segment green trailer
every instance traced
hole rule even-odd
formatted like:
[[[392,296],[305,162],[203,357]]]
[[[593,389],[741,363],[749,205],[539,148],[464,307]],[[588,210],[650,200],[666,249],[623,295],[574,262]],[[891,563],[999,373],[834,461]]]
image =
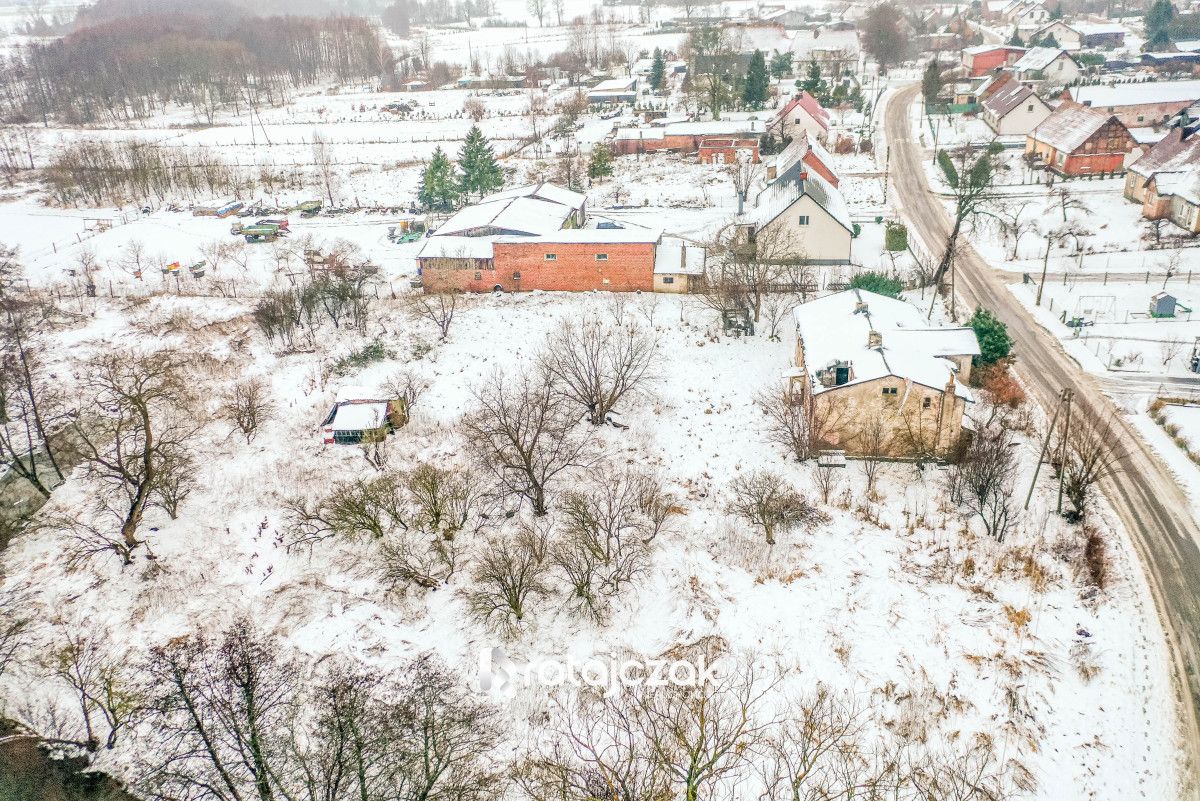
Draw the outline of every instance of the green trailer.
[[[299,204],[295,209],[302,217],[309,218],[316,216],[322,210],[323,204],[321,200],[311,200]]]
[[[282,232],[279,226],[274,224],[255,224],[257,225],[244,226],[240,232],[248,243],[261,242],[269,242],[273,241],[280,236]]]

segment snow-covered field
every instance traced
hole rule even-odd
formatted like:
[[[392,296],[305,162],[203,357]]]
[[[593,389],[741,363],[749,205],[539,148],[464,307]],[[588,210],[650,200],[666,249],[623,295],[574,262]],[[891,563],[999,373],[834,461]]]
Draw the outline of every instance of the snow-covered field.
[[[774,469],[812,497],[813,466],[793,463],[766,441],[757,395],[788,368],[791,330],[778,342],[717,337],[714,315],[693,301],[673,297],[534,294],[470,298],[442,345],[431,326],[408,319],[396,303],[381,299],[366,331],[322,330],[315,353],[274,354],[240,302],[160,296],[145,302],[93,301],[81,326],[63,332],[55,368],[65,378],[94,353],[144,347],[151,331],[157,347],[181,348],[194,362],[221,366],[197,383],[211,412],[230,375],[267,379],[277,410],[249,446],[223,422],[201,415],[199,483],[174,520],[153,512],[144,523],[157,560],[124,568],[109,556],[78,570],[63,561],[68,535],[52,528],[20,539],[5,555],[8,587],[29,587],[39,619],[87,625],[130,659],[191,630],[214,630],[245,614],[314,661],[336,652],[383,668],[430,649],[468,677],[496,636],[469,615],[461,595],[481,542],[468,543],[462,568],[445,588],[391,592],[379,574],[379,543],[332,540],[289,553],[286,499],[379,475],[355,447],[321,446],[317,427],[339,384],[376,385],[402,367],[429,383],[411,422],[384,445],[389,466],[463,464],[458,419],[472,410],[470,391],[496,369],[512,374],[540,351],[542,339],[565,320],[625,318],[655,331],[660,353],[650,394],[622,409],[628,430],[602,429],[593,450],[616,465],[658,472],[680,512],[655,543],[650,571],[621,594],[608,624],[585,623],[564,609],[562,589],[552,587],[532,601],[528,622],[505,649],[516,660],[631,652],[650,656],[711,636],[778,664],[785,677],[779,691],[796,694],[823,682],[870,703],[872,724],[898,733],[917,721],[929,745],[990,740],[1001,763],[1027,784],[1021,798],[1164,798],[1172,795],[1177,773],[1166,655],[1131,552],[1121,536],[1098,517],[1110,544],[1114,581],[1099,592],[1080,583],[1077,534],[1046,509],[1054,494],[1048,479],[1016,532],[1002,546],[974,532],[946,499],[939,469],[891,465],[874,495],[852,462],[833,494],[829,522],[787,533],[773,549],[726,512],[732,479],[751,470]],[[513,743],[519,743],[548,702],[543,688],[535,687],[502,704]],[[384,360],[334,379],[329,365],[374,338],[390,352]],[[87,502],[89,483],[77,474],[56,492],[45,514],[68,514]],[[6,680],[9,693],[55,698],[60,686],[19,672]],[[125,775],[133,740],[128,738],[99,764]],[[552,490],[586,485],[595,471],[577,471]],[[1036,446],[1027,439],[1020,447],[1027,482]],[[55,641],[54,626],[38,629],[45,648]]]

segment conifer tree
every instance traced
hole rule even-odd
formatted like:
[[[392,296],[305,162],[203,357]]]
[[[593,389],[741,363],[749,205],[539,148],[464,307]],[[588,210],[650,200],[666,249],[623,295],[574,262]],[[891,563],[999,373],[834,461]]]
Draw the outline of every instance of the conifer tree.
[[[803,80],[798,82],[798,86],[820,101],[826,92],[826,86],[821,73],[820,67],[817,63],[815,57],[811,59],[807,69],[806,76]]]
[[[612,152],[608,145],[603,143],[598,143],[592,148],[591,156],[588,167],[588,174],[590,179],[596,179],[611,176],[613,173],[612,158]]]
[[[750,59],[747,70],[743,92],[743,101],[746,106],[757,109],[763,107],[767,100],[770,80],[767,71],[765,57],[761,50],[755,50]]]
[[[459,194],[457,182],[452,163],[439,146],[422,172],[418,194],[418,200],[423,208],[433,211],[448,211],[453,209],[457,202]]]
[[[655,48],[653,58],[649,79],[651,87],[654,91],[661,91],[664,85],[665,79],[665,60],[662,52],[660,48]]]
[[[770,60],[770,74],[777,79],[782,78],[791,73],[793,60],[793,55],[791,51],[787,51],[783,52],[775,51]]]
[[[475,193],[480,197],[503,187],[503,174],[490,144],[476,124],[470,130],[459,154],[459,168],[461,172],[459,190],[464,195]]]

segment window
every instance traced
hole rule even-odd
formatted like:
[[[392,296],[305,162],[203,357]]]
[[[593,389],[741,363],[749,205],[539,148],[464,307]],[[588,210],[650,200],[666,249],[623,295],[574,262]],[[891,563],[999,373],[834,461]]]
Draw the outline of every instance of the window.
[[[545,261],[554,261],[558,258],[555,253],[547,253],[543,256]]]
[[[929,397],[924,397],[922,401],[922,407],[926,409],[931,408],[932,403],[932,399]]]
[[[808,226],[810,223],[810,217],[807,215],[800,215],[798,223],[801,226]]]
[[[1143,122],[1144,120],[1144,115],[1138,115],[1137,120],[1139,122]]]
[[[481,280],[481,273],[480,271],[476,271],[474,275],[474,280]]]
[[[513,273],[513,280],[517,281],[521,280],[521,274],[518,270]]]
[[[1028,104],[1027,107],[1027,112],[1032,112],[1034,108],[1034,104]]]
[[[674,283],[674,277],[670,276],[666,276],[662,278],[662,283],[665,285],[669,285]]]
[[[887,396],[895,396],[899,393],[896,387],[882,387],[882,395]]]
[[[608,253],[598,253],[595,257],[596,261],[608,261]]]

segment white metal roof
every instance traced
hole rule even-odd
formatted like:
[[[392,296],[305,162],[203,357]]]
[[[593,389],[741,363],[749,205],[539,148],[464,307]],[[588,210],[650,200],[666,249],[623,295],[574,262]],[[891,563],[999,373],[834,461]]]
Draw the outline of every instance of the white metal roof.
[[[816,373],[840,362],[851,362],[854,378],[846,386],[891,376],[941,390],[957,370],[948,356],[972,356],[980,354],[978,342],[971,328],[950,328],[931,326],[919,309],[906,302],[862,290],[851,289],[810,301],[797,307],[793,313],[806,367],[815,392],[828,391],[816,378]],[[969,401],[973,399],[968,387],[956,381],[955,394]],[[871,331],[879,332],[883,341],[880,347],[868,347],[868,336]],[[855,307],[861,301],[866,303],[866,312],[856,312]]]
[[[439,235],[454,235],[482,228],[496,228],[531,235],[548,233],[561,227],[574,210],[571,206],[525,197],[507,197],[495,199],[486,199],[482,203],[464,207],[438,228]]]
[[[1045,69],[1049,66],[1061,55],[1071,58],[1063,49],[1055,47],[1034,47],[1026,52],[1012,67],[1016,72],[1031,71],[1040,71]]]
[[[535,237],[501,236],[494,238],[495,243],[528,243],[535,242],[573,244],[599,244],[610,243],[617,244],[656,243],[661,237],[663,230],[637,227],[607,229],[591,228],[558,230]]]
[[[493,255],[492,240],[487,237],[469,237],[436,235],[426,239],[424,245],[418,253],[416,258],[464,258],[491,259]]]
[[[664,238],[656,250],[654,273],[659,274],[684,275],[702,275],[704,270],[705,250],[701,247],[689,244],[677,238]]]
[[[386,401],[351,401],[338,404],[333,420],[329,427],[336,431],[355,431],[375,429],[383,426],[387,419],[387,409],[388,405]]]
[[[1186,80],[1182,81],[1154,81],[1122,83],[1109,85],[1094,85],[1073,87],[1069,90],[1072,98],[1082,104],[1089,104],[1095,108],[1104,108],[1168,102],[1190,101],[1200,99],[1200,80]]]

